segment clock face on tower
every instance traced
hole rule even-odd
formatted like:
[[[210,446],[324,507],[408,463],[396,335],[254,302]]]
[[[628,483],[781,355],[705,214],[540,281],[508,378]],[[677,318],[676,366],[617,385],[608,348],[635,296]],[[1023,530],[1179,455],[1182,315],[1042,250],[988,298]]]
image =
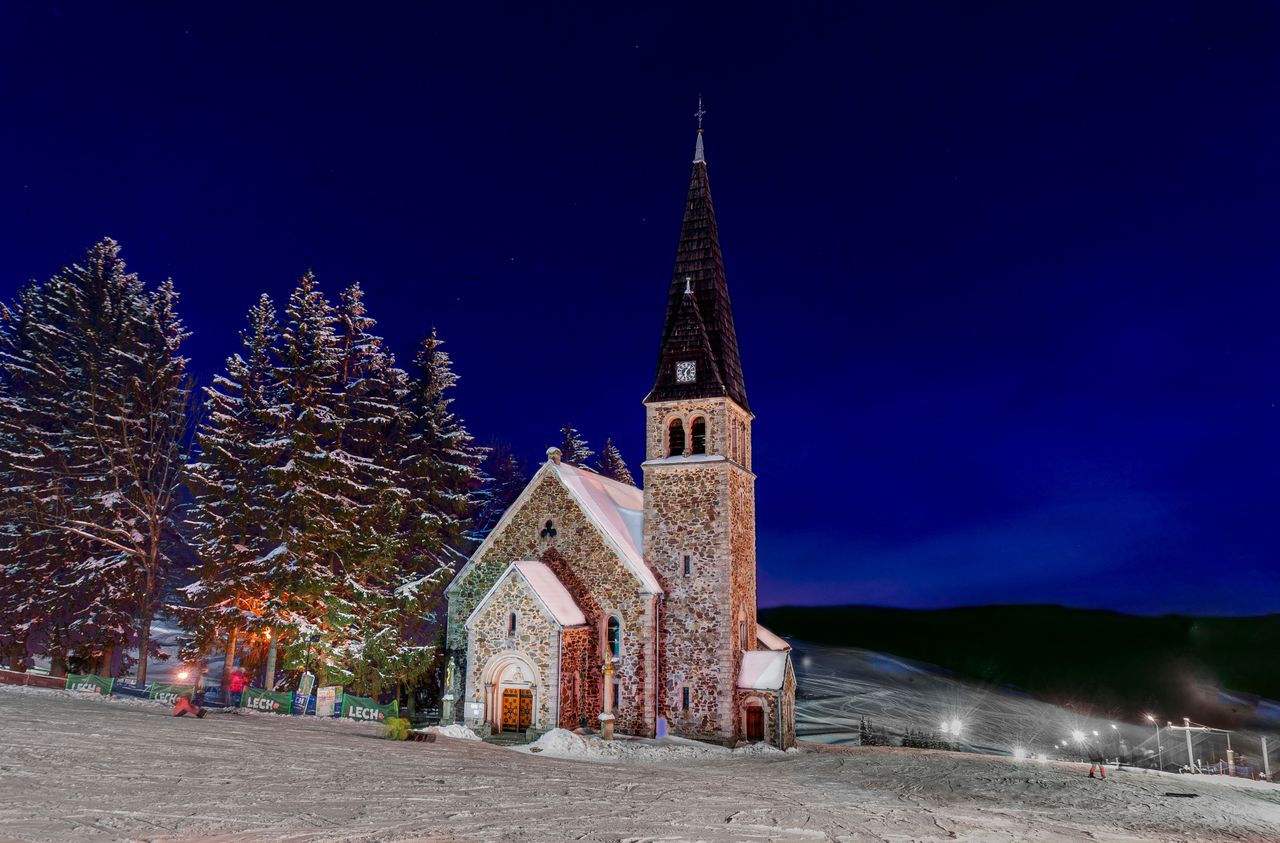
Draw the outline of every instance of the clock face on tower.
[[[679,383],[692,383],[696,381],[696,362],[692,361],[680,361],[676,363],[676,381]]]

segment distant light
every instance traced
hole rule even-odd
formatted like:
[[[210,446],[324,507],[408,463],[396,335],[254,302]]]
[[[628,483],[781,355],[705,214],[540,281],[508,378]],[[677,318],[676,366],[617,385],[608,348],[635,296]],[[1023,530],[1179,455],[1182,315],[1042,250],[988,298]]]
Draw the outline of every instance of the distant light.
[[[180,680],[184,680],[188,678],[189,674],[188,670],[184,669],[178,673],[178,677]]]
[[[953,735],[959,736],[962,729],[962,725],[961,721],[957,719],[953,719],[951,722],[951,731]]]
[[[1099,732],[1097,730],[1093,730],[1092,735],[1093,733],[1093,736],[1097,737],[1099,736]]]
[[[1072,739],[1077,743],[1082,744],[1086,738],[1085,733],[1079,730],[1075,730],[1072,734]]]
[[[1027,756],[1027,752],[1025,748],[1019,746],[1013,748],[1013,755],[1016,760],[1020,761],[1025,760]]]
[[[1118,727],[1114,724],[1110,724],[1110,728],[1111,728],[1118,731]]]

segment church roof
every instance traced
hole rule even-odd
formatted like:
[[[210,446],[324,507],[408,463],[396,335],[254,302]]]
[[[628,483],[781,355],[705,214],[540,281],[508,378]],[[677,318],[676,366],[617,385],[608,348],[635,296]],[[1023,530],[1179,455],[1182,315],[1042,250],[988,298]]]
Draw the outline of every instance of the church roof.
[[[763,626],[756,624],[757,640],[764,649],[774,651],[790,651],[792,648],[790,644],[780,637]]]
[[[785,651],[765,650],[744,651],[737,686],[743,689],[768,690],[780,690],[783,686],[789,654]]]
[[[480,615],[505,581],[512,576],[519,576],[526,584],[555,622],[562,627],[572,627],[586,624],[586,617],[571,595],[555,574],[546,564],[536,561],[517,561],[510,564],[504,573],[477,605],[468,619],[468,624]]]
[[[727,396],[747,410],[748,405],[723,260],[705,160],[702,134],[700,129],[671,283],[654,387],[645,401],[658,401]],[[681,382],[676,376],[676,362],[696,362],[696,377],[691,382]]]
[[[630,569],[636,574],[649,594],[662,594],[662,589],[643,557],[643,492],[636,487],[609,479],[588,470],[562,462],[551,464],[561,482],[581,505],[589,518],[599,527]]]
[[[578,504],[587,518],[602,534],[606,542],[617,554],[625,566],[638,580],[644,593],[661,595],[664,591],[643,556],[643,492],[638,488],[606,478],[593,472],[565,463],[548,460],[533,476],[525,488],[500,519],[498,523],[447,587],[446,592],[454,592],[470,572],[476,560],[480,559],[547,474],[554,474],[556,478]]]

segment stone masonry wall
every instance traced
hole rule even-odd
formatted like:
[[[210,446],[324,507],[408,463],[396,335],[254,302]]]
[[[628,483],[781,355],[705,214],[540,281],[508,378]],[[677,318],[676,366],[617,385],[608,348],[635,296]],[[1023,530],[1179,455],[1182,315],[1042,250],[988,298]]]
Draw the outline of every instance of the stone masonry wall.
[[[732,741],[733,637],[730,609],[731,588],[728,553],[727,462],[645,467],[645,555],[658,572],[667,595],[662,608],[660,714],[665,714],[675,735]],[[683,555],[691,556],[691,574],[684,575]],[[690,690],[690,707],[683,708],[683,688]]]
[[[572,628],[562,631],[561,644],[560,727],[571,730],[579,727],[581,719],[584,715],[592,729],[598,726],[597,716],[602,710],[600,692],[602,683],[597,676],[596,644],[594,630],[590,628]]]
[[[794,670],[790,660],[788,659],[782,691],[781,708],[783,720],[783,750],[796,745],[796,680]]]
[[[554,702],[551,691],[559,686],[558,665],[558,648],[560,628],[546,613],[537,597],[517,574],[506,579],[485,610],[473,624],[468,646],[466,700],[470,702],[481,702],[485,693],[483,672],[496,654],[517,653],[527,659],[537,669],[538,675],[525,678],[533,684],[534,696],[533,727],[542,730],[553,728]],[[517,618],[516,636],[508,639],[509,615],[515,611]],[[497,723],[501,712],[489,711],[489,722]]]
[[[594,526],[551,470],[545,473],[510,522],[492,535],[490,544],[451,589],[449,596],[449,638],[451,647],[460,647],[465,639],[464,620],[510,562],[527,559],[543,560],[556,574],[586,616],[589,626],[588,691],[591,704],[599,706],[602,682],[601,668],[604,652],[604,628],[608,614],[617,614],[622,622],[621,656],[615,677],[620,685],[620,705],[615,713],[617,730],[652,736],[655,724],[651,703],[645,703],[651,693],[653,634],[648,612],[650,597],[640,594],[640,584]],[[557,534],[552,541],[539,536],[547,519],[553,520]],[[594,721],[601,708],[588,712],[588,719]]]
[[[738,459],[750,461],[749,415],[726,398],[647,404],[648,460],[645,465],[645,552],[667,594],[662,610],[660,714],[666,714],[675,734],[732,743],[740,734],[734,691],[739,670],[741,622],[746,622],[746,648],[755,648],[755,583],[754,478]],[[730,456],[721,461],[669,459],[666,453],[667,427],[671,418],[687,420],[699,414],[709,419],[707,454]],[[685,575],[683,556],[690,555],[693,569]],[[683,708],[683,689],[690,689],[690,707]]]
[[[724,455],[750,469],[750,415],[725,398],[708,398],[694,400],[665,402],[648,405],[646,416],[646,460],[658,460],[668,457],[667,436],[671,421],[677,418],[681,420],[686,435],[684,453],[691,453],[692,439],[690,434],[692,418],[702,416],[707,424],[705,453],[711,455]]]
[[[754,475],[733,464],[728,470],[728,487],[730,522],[729,539],[731,562],[731,601],[735,640],[732,674],[736,678],[740,672],[742,651],[756,649],[757,593],[756,566]],[[741,640],[741,622],[745,618],[745,642]]]

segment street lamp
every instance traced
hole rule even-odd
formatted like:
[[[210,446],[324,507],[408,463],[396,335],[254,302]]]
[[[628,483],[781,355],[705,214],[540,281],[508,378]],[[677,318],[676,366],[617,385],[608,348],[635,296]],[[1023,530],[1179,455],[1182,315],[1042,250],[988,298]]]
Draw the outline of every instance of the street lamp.
[[[1158,763],[1158,769],[1163,770],[1162,750],[1160,732],[1158,721],[1154,715],[1150,714],[1146,714],[1145,716],[1155,727],[1157,741]]]

